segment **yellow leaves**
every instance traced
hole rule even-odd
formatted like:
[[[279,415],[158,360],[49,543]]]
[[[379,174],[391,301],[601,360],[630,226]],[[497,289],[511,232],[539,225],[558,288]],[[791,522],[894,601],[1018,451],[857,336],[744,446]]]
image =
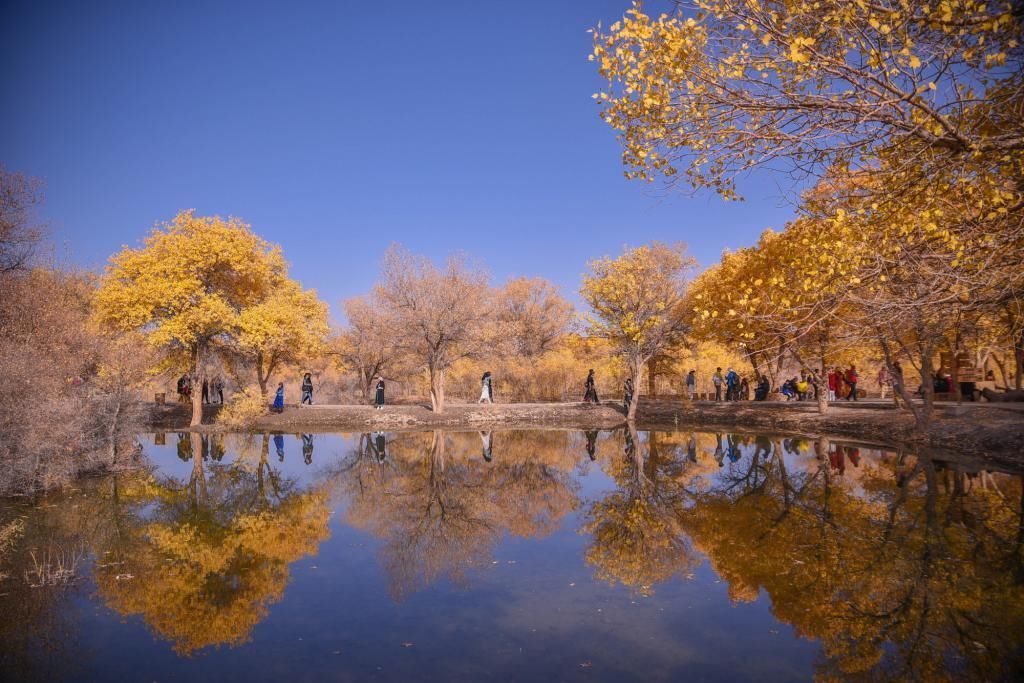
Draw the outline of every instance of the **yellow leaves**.
[[[244,321],[248,334],[268,337],[281,332],[273,329],[275,317],[280,324],[284,299],[277,295],[286,292],[294,295],[298,287],[287,279],[285,263],[280,248],[269,244],[257,236],[240,220],[215,217],[198,217],[189,211],[180,214],[170,223],[159,226],[146,238],[141,249],[126,248],[112,257],[96,294],[95,307],[98,320],[108,328],[122,331],[139,330],[152,346],[188,348],[221,335],[236,338]],[[326,310],[313,293],[300,293],[301,307],[308,330],[326,330]]]
[[[789,60],[795,63],[805,63],[809,61],[809,55],[803,50],[814,45],[816,41],[813,37],[797,36],[790,41],[789,46]]]
[[[911,56],[908,62],[910,68],[915,69],[919,68],[921,66],[921,62],[919,58],[915,55]]]

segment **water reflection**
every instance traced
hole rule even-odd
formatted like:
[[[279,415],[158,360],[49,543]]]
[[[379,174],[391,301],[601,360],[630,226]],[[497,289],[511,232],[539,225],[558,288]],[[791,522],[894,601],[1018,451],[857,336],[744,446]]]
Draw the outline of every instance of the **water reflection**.
[[[467,592],[486,577],[502,543],[516,538],[538,543],[560,530],[574,531],[583,548],[565,556],[588,568],[602,589],[655,599],[680,583],[707,581],[705,565],[729,588],[725,606],[768,601],[772,617],[820,647],[815,676],[884,679],[1012,678],[1019,672],[1024,635],[1024,497],[1019,476],[987,472],[976,463],[951,461],[833,441],[730,433],[606,431],[364,433],[342,438],[318,434],[213,435],[181,432],[167,438],[169,458],[151,470],[99,480],[31,507],[7,507],[0,523],[24,517],[27,527],[22,543],[0,559],[0,645],[0,665],[27,678],[63,678],[77,662],[67,596],[84,593],[124,618],[136,619],[183,657],[213,646],[242,647],[283,596],[298,559],[316,556],[330,539],[332,507],[343,512],[332,526],[368,534],[391,600],[399,604],[449,584]],[[92,581],[34,590],[23,579],[44,548],[73,549]],[[551,604],[568,606],[571,599],[536,575],[529,586]],[[585,636],[592,623],[572,623],[570,633]],[[559,535],[558,547],[575,547]]]
[[[349,503],[347,522],[383,540],[378,559],[388,577],[390,594],[398,601],[443,577],[457,584],[466,585],[472,572],[490,565],[493,549],[505,533],[523,537],[541,537],[556,529],[564,516],[579,505],[572,473],[575,461],[566,446],[568,432],[553,432],[540,440],[525,434],[505,433],[500,454],[494,457],[488,449],[481,458],[479,433],[430,432],[397,434],[386,445],[383,433],[361,437],[360,446],[344,460],[337,472],[339,486]]]

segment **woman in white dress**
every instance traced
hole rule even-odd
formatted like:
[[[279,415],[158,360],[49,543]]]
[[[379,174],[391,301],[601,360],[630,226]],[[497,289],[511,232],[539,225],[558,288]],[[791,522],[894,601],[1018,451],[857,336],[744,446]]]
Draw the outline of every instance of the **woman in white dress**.
[[[482,380],[482,388],[480,397],[477,403],[487,403],[492,404],[493,402],[492,383],[490,370],[484,373]]]

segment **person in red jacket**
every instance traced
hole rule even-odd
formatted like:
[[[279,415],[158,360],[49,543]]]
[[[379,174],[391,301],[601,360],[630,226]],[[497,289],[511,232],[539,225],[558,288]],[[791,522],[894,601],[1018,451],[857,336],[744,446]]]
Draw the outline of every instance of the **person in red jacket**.
[[[846,400],[852,400],[857,401],[857,389],[858,375],[854,365],[852,363],[845,375],[845,379],[846,383],[849,387],[849,392],[846,397]]]

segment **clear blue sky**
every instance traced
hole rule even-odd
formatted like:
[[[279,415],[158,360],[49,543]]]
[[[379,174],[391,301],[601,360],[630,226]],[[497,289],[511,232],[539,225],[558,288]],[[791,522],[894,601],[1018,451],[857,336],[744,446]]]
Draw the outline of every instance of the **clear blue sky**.
[[[498,282],[516,274],[550,278],[572,299],[587,260],[651,240],[686,241],[703,266],[716,261],[722,250],[750,244],[766,227],[780,227],[792,214],[774,177],[757,174],[741,186],[748,202],[730,205],[711,195],[690,196],[624,180],[615,133],[600,120],[591,94],[603,85],[590,61],[588,27],[620,17],[629,0],[373,2],[60,2],[9,0],[0,5],[0,97],[0,163],[46,181],[44,217],[72,263],[96,269],[123,244],[135,245],[157,221],[168,220],[181,208],[245,218],[260,235],[283,246],[294,276],[332,303],[370,289],[384,248],[393,241],[436,258],[460,249],[485,262]]]

